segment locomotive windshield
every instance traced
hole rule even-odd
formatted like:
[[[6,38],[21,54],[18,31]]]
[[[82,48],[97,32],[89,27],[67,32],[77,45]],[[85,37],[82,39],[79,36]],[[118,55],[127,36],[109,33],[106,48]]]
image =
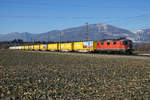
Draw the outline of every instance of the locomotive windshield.
[[[130,41],[123,41],[123,45],[127,45],[131,47],[129,48],[132,48],[132,41],[128,40]]]
[[[128,41],[123,41],[123,45],[128,45]]]
[[[130,48],[134,47],[133,46],[133,45],[132,41],[129,41]]]

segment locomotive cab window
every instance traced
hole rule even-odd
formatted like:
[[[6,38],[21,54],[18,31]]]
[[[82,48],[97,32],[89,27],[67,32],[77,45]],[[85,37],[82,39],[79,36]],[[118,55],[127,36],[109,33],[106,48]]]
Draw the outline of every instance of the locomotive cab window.
[[[107,45],[110,45],[110,42],[107,42]]]
[[[114,42],[112,43],[115,45],[118,43]]]
[[[123,41],[123,45],[128,45],[128,42],[127,41]]]
[[[132,49],[133,44],[132,46],[132,41],[129,41],[129,44]]]

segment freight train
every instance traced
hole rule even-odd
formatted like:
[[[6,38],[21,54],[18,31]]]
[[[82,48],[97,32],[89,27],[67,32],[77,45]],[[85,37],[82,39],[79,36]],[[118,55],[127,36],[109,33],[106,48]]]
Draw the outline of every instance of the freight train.
[[[125,39],[106,39],[108,40],[94,41],[88,41],[78,42],[62,43],[55,43],[45,44],[27,45],[17,46],[9,47],[9,49],[18,50],[24,50],[41,51],[58,51],[75,52],[90,52],[107,53],[117,53],[132,54],[133,49],[132,46],[133,44],[131,40]]]

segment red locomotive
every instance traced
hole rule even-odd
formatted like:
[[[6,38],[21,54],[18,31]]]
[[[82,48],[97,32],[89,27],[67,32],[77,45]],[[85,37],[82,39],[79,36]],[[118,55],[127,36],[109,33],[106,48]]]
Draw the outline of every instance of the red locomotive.
[[[97,44],[96,51],[99,52],[103,53],[104,52],[119,53],[131,54],[133,50],[132,48],[133,46],[132,45],[132,41],[127,39],[114,39],[110,40],[104,40],[97,42]]]

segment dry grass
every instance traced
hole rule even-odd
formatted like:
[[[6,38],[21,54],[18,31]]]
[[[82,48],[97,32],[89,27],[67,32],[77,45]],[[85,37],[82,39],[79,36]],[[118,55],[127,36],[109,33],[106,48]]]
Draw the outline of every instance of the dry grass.
[[[30,53],[19,51],[0,51],[0,99],[8,99],[12,98],[14,100],[16,99],[21,100],[35,100],[40,99],[38,100],[53,99],[78,99],[101,100],[108,99],[112,100],[113,99],[117,100],[121,99],[130,100],[135,98],[141,100],[142,98],[146,100],[150,99],[150,60],[138,59],[121,58],[97,57],[84,56],[74,55],[76,56],[70,55],[61,54],[35,53]]]

